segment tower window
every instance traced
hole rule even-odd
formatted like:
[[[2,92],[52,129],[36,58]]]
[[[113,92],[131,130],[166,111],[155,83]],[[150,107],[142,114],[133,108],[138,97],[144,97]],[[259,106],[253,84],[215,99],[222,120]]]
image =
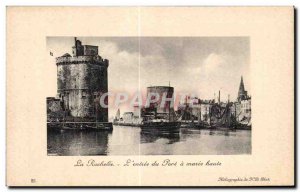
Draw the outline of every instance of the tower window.
[[[85,91],[83,91],[82,94],[82,99],[85,99],[87,96]]]

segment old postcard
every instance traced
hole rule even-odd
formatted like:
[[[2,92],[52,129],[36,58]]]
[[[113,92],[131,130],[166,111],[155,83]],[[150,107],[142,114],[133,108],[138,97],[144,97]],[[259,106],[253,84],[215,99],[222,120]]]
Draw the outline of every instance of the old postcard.
[[[208,186],[294,186],[294,11],[293,7],[7,7],[7,186]]]

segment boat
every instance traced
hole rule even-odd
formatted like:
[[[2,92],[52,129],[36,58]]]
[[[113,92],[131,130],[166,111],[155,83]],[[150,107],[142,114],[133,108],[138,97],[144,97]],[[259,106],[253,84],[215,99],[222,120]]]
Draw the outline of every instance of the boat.
[[[151,120],[145,121],[139,126],[142,128],[149,128],[153,127],[153,128],[157,127],[166,128],[173,128],[180,127],[181,123],[179,122],[174,121],[170,121],[163,119],[155,119]]]
[[[177,120],[176,119],[174,114],[170,112],[170,108],[169,106],[168,114],[165,113],[161,114],[155,113],[142,121],[140,126],[143,132],[144,131],[150,131],[157,132],[172,133],[176,132],[179,133],[181,124],[182,123]],[[166,116],[167,114],[167,118]]]
[[[57,119],[56,121],[51,121],[47,122],[47,127],[49,130],[66,131],[111,131],[113,130],[113,126],[112,123],[108,122],[99,122],[97,121],[97,117],[95,117],[95,121],[91,120],[92,119],[74,120],[73,118],[73,120],[65,115],[64,115],[62,119],[61,120]]]
[[[48,129],[53,130],[57,130],[62,131],[60,130],[66,131],[70,130],[75,131],[112,131],[113,129],[112,123],[106,122],[67,122],[61,122],[59,123],[47,123]]]
[[[143,121],[141,125],[140,126],[142,131],[145,132],[157,132],[165,134],[172,133],[179,133],[180,129],[180,127],[181,123],[176,121],[170,121],[163,119],[152,119],[154,120]]]
[[[207,121],[201,120],[201,109],[200,112],[198,115],[198,117],[193,117],[195,116],[188,115],[188,104],[187,106],[183,112],[183,113],[178,119],[181,123],[181,128],[185,128],[202,129],[206,129],[211,127],[209,123]]]
[[[88,124],[83,126],[86,130],[101,131],[111,131],[113,130],[112,123],[97,123],[94,125],[90,125]]]
[[[237,129],[246,130],[251,130],[252,125],[251,120],[251,118],[246,118],[246,119],[239,122],[236,122],[234,126],[236,130]]]

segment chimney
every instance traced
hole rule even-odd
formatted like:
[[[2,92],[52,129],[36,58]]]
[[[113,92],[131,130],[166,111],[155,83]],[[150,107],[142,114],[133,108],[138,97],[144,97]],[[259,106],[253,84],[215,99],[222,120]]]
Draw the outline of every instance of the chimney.
[[[77,41],[77,37],[74,37],[75,49],[74,51],[73,49],[73,56],[77,56],[78,54]]]
[[[220,105],[220,89],[219,92],[218,102]]]

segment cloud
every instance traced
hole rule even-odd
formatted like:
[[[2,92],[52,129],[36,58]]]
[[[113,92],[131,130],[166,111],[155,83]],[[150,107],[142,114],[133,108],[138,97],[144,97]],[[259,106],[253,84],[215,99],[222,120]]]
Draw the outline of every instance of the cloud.
[[[140,38],[140,47],[138,37],[81,37],[83,44],[87,44],[99,46],[99,53],[101,57],[109,60],[110,64],[108,70],[108,82],[109,90],[114,92],[119,91],[133,92],[138,90],[140,83],[141,91],[145,92],[147,86],[154,85],[168,85],[170,81],[176,92],[197,92],[201,98],[211,99],[218,90],[221,89],[224,101],[228,97],[223,95],[231,94],[231,99],[236,97],[241,74],[243,75],[246,88],[250,93],[249,76],[249,64],[250,50],[248,37],[144,37]],[[70,51],[75,39],[67,37],[54,37],[47,39],[48,55],[49,51],[53,52],[58,56]],[[48,62],[53,65],[53,72],[57,71],[52,60]],[[110,109],[110,115],[115,113],[116,109]],[[53,82],[57,81],[53,75]],[[141,77],[139,80],[139,72]]]
[[[224,56],[213,53],[210,53],[207,58],[203,61],[203,65],[202,66],[204,70],[205,73],[210,74],[215,73],[213,72],[219,71],[223,66],[223,68],[227,65],[226,60]]]
[[[119,49],[118,45],[114,42],[108,41],[102,41],[101,43],[100,54],[102,57],[108,59],[110,63],[108,69],[109,76],[108,74],[109,86],[110,90],[115,91],[119,91],[126,90],[131,92],[137,89],[138,85],[138,67],[139,67],[138,63],[139,57],[138,53],[134,52],[128,52],[124,50]]]
[[[223,54],[211,53],[207,55],[202,57],[197,56],[197,55],[193,57],[193,56],[186,59],[186,69],[188,73],[201,75],[208,76],[212,77],[210,76],[221,75],[219,74],[221,71],[222,75],[228,67],[232,67],[230,65],[230,56]]]
[[[165,38],[159,37],[155,38],[145,38],[141,38],[141,50],[138,49],[137,42],[133,38],[129,44],[123,39],[102,39],[99,48],[101,56],[110,60],[109,75],[109,90],[137,90],[140,83],[141,91],[145,92],[147,86],[156,85],[169,85],[169,80],[177,93],[197,93],[203,99],[212,99],[217,92],[221,89],[221,100],[227,100],[227,95],[230,94],[232,99],[236,98],[240,77],[242,74],[247,79],[249,63],[249,41],[242,38]],[[131,110],[129,109],[123,109],[122,111]],[[245,85],[248,90],[249,86]],[[139,72],[141,77],[139,80]],[[110,111],[115,111],[115,108]]]

